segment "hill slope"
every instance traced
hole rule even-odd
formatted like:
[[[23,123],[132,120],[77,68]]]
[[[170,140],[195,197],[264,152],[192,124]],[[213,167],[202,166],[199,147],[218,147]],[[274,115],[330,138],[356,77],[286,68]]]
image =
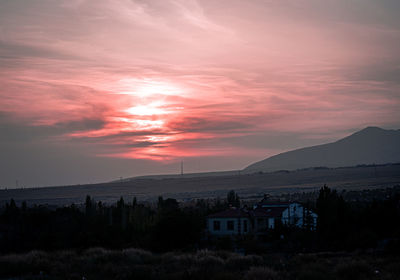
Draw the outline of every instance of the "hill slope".
[[[353,166],[361,164],[380,164],[400,162],[400,130],[386,130],[376,127],[368,127],[340,140],[332,143],[303,148],[283,153],[276,155],[255,163],[245,168],[244,171],[249,172],[266,171],[268,172],[280,170],[291,170],[319,166],[332,167]]]

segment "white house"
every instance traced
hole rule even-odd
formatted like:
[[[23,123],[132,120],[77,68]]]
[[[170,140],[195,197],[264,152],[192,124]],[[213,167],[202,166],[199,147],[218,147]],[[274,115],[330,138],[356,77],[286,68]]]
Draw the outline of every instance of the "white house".
[[[261,202],[254,206],[254,209],[263,209],[264,211],[271,212],[275,218],[279,217],[283,225],[293,226],[298,227],[303,227],[308,226],[311,230],[315,229],[317,222],[317,214],[308,209],[299,203],[295,202],[268,202],[265,198]]]
[[[221,212],[210,215],[207,218],[207,226],[208,232],[212,235],[241,235],[250,233],[258,235],[266,234],[270,230],[275,228],[277,223],[279,222],[287,226],[292,226],[302,228],[308,228],[312,230],[316,229],[317,219],[317,215],[310,210],[298,203],[282,202],[268,202],[265,198],[262,201],[249,210],[247,209],[231,208]]]
[[[241,235],[246,234],[252,231],[252,222],[249,210],[236,208],[231,208],[224,211],[214,214],[207,216],[207,228],[210,234],[215,235]]]

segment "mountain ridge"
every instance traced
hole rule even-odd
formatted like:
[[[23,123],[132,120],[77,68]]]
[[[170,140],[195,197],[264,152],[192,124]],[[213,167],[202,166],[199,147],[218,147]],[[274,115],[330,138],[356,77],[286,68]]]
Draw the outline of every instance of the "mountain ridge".
[[[275,155],[254,163],[246,167],[244,171],[248,173],[261,171],[266,172],[271,172],[279,170],[292,170],[319,166],[332,167],[353,166],[363,164],[382,164],[400,162],[400,130],[388,130],[377,127],[367,127],[350,135],[334,142],[292,150]]]
[[[352,142],[357,141],[356,146],[363,149],[359,149],[359,153],[363,153],[366,149],[371,148],[371,144],[368,144],[368,139],[378,145],[382,145],[379,143],[386,143],[388,138],[397,138],[391,142],[396,141],[400,143],[400,129],[384,129],[374,126],[368,126],[350,135],[330,143],[321,144],[292,150],[280,153],[257,162],[253,163],[241,170],[214,171],[204,172],[194,172],[182,174],[165,174],[145,175],[126,178],[122,181],[128,181],[140,179],[162,179],[185,178],[211,177],[218,176],[225,176],[241,174],[246,174],[258,172],[274,172],[282,170],[293,170],[317,167],[327,167],[331,168],[342,167],[348,167],[362,165],[400,163],[400,144],[397,145],[396,156],[392,158],[385,157],[381,159],[377,155],[374,160],[370,159],[358,160],[352,161],[350,160],[339,162],[335,164],[330,163],[325,159],[329,158],[329,151],[326,150],[333,144],[344,145],[352,144]],[[322,151],[315,152],[324,156],[322,160],[317,162],[316,161],[303,164],[293,164],[288,163],[266,168],[260,166],[260,163],[272,160],[275,161],[281,157],[287,155],[291,155],[300,151],[306,152],[310,150],[322,148]],[[299,155],[293,156],[298,159]],[[391,147],[395,144],[391,143]],[[394,151],[389,151],[390,153]]]

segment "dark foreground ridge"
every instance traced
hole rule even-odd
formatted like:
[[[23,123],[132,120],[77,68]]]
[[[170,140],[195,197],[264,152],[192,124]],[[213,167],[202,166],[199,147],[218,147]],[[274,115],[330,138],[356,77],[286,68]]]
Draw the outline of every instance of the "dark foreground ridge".
[[[253,206],[242,200],[231,190],[225,200],[198,200],[194,203],[179,203],[175,200],[159,198],[157,205],[150,205],[134,200],[128,204],[121,199],[114,205],[106,206],[87,197],[84,209],[73,205],[56,209],[50,209],[43,206],[29,207],[25,204],[17,205],[12,200],[0,213],[0,279],[122,279],[233,279],[270,279],[352,279],[397,279],[399,274],[400,230],[399,185],[389,189],[339,193],[325,186],[319,190],[317,200],[307,200],[306,204],[319,215],[317,228],[291,226],[290,224],[277,223],[274,228],[266,229],[263,233],[233,234],[215,236],[206,225],[206,219],[234,205],[240,207]],[[274,197],[266,196],[259,204],[281,205]]]
[[[203,250],[192,253],[173,252],[162,254],[156,254],[140,249],[108,250],[101,248],[94,248],[78,252],[74,250],[49,252],[35,251],[25,254],[0,256],[0,278],[25,280],[32,279],[70,279],[74,280],[91,279],[103,280],[115,279],[126,280],[130,279],[157,280],[167,279],[172,280],[188,279],[199,280],[228,279],[233,280],[256,280],[263,279],[274,280],[297,279],[330,279],[359,280],[380,279],[395,280],[400,274],[399,264],[400,257],[392,254],[356,253],[332,253],[284,254],[244,255],[225,251],[213,251]]]

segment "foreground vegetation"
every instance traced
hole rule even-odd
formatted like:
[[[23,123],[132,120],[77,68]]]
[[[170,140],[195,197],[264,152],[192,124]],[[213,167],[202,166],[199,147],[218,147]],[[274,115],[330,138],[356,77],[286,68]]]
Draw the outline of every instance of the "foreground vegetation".
[[[350,199],[325,186],[319,190],[317,199],[303,202],[318,214],[317,229],[287,227],[277,223],[276,228],[260,238],[250,234],[234,238],[228,237],[216,238],[208,235],[205,227],[206,215],[226,209],[230,205],[238,207],[244,204],[232,190],[224,201],[219,199],[213,201],[199,200],[181,205],[176,200],[159,198],[156,204],[150,205],[134,201],[127,203],[121,198],[115,205],[105,205],[87,197],[85,205],[79,206],[72,205],[55,209],[45,206],[28,207],[25,203],[18,205],[12,200],[0,212],[0,279],[186,279],[383,279],[397,279],[400,272],[400,187],[389,188],[379,195],[364,191],[347,195]]]
[[[174,253],[154,254],[148,251],[138,249],[110,250],[99,248],[93,248],[82,251],[58,251],[50,252],[34,251],[24,254],[18,254],[4,255],[0,257],[0,279],[18,279],[22,280],[35,279],[98,279],[200,279],[246,279],[250,280],[299,279],[349,279],[353,280],[362,279],[396,279],[400,273],[400,257],[393,255],[381,255],[362,253],[318,253],[285,255],[281,254],[251,255],[245,256],[225,251],[213,251],[203,250],[192,253]]]
[[[28,207],[24,202],[19,207],[12,199],[0,213],[0,253],[26,252],[32,250],[54,250],[75,249],[82,250],[94,247],[102,247],[110,249],[120,249],[132,247],[145,249],[155,252],[180,251],[195,251],[201,249],[209,249],[238,250],[247,254],[258,253],[288,252],[349,251],[360,249],[375,249],[400,251],[400,187],[388,188],[378,201],[364,191],[350,194],[351,200],[345,200],[343,196],[325,186],[319,191],[318,198],[313,201],[305,201],[306,205],[318,214],[317,230],[313,231],[306,227],[301,229],[283,226],[277,223],[276,228],[261,238],[256,238],[251,234],[233,239],[227,238],[215,239],[207,235],[206,226],[207,215],[226,209],[230,205],[238,207],[244,204],[233,191],[229,192],[226,199],[210,201],[200,200],[190,203],[182,204],[173,199],[164,199],[160,197],[155,205],[139,203],[134,199],[128,204],[121,198],[115,205],[105,205],[92,199],[88,195],[85,205],[80,207],[73,205],[53,209],[47,206],[38,206]]]

